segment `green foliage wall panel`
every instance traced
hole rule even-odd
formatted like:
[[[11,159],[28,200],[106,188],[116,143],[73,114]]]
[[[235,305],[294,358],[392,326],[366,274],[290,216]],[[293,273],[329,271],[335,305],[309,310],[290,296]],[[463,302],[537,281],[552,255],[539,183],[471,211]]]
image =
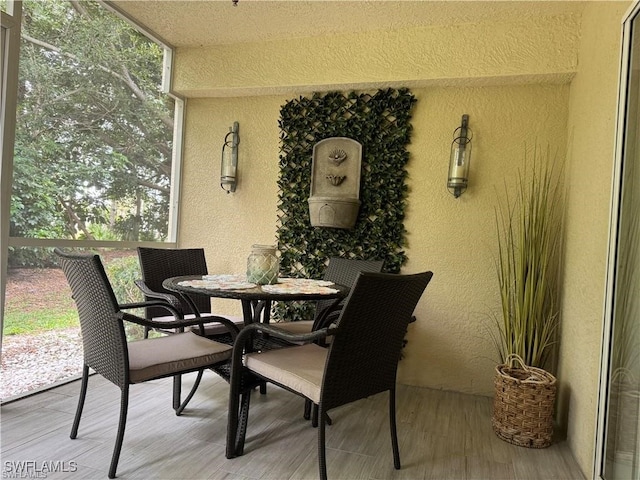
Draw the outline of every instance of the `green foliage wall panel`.
[[[403,248],[405,244],[404,216],[407,193],[405,166],[409,158],[406,147],[410,140],[411,128],[410,120],[415,98],[407,89],[386,89],[373,94],[332,92],[323,95],[316,93],[310,98],[302,97],[289,101],[281,108],[279,125],[281,130],[281,151],[280,155],[278,247],[281,253],[281,274],[287,276],[305,276],[321,278],[328,258],[333,256],[348,258],[384,260],[384,271],[398,273],[406,258]],[[359,215],[354,230],[311,227],[308,204],[310,192],[313,146],[319,141],[330,137],[348,137],[359,141],[363,146]]]

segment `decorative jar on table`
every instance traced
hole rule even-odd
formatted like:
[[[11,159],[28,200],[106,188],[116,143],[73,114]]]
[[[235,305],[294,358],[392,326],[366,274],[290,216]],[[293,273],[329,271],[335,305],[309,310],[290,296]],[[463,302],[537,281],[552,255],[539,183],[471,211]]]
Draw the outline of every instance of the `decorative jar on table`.
[[[276,253],[276,247],[269,245],[262,245],[254,244],[252,248],[251,252],[247,260],[247,281],[258,285],[273,284],[277,283],[279,271],[279,260]]]

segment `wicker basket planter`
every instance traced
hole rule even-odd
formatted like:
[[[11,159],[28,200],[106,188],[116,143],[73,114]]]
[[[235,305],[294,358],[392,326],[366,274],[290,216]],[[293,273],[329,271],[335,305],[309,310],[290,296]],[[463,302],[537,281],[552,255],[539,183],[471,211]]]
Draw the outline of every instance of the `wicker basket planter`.
[[[492,420],[493,429],[497,436],[510,443],[520,446],[532,448],[545,448],[551,444],[553,432],[553,414],[556,392],[556,378],[551,374],[540,368],[526,366],[519,358],[513,359],[509,358],[506,364],[496,366],[494,406]],[[520,362],[518,366],[513,365],[515,361]]]

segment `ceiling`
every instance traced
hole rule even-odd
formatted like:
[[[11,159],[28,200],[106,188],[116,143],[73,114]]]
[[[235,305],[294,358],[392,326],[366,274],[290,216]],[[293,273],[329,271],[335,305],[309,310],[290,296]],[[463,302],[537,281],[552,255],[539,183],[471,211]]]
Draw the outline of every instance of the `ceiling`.
[[[426,1],[412,1],[362,0],[358,1],[240,0],[235,7],[231,0],[114,0],[109,2],[132,19],[141,24],[170,46],[184,47],[255,42],[356,32],[387,30],[420,26],[473,23],[492,21],[504,22],[533,19],[546,16],[580,14],[584,6],[580,0],[548,1]]]

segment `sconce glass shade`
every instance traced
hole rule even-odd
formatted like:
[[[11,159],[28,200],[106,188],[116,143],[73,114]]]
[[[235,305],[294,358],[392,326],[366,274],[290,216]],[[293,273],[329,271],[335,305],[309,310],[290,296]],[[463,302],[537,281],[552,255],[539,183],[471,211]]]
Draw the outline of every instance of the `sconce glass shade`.
[[[229,133],[225,136],[224,143],[222,150],[220,186],[228,193],[235,192],[237,181],[238,147],[239,141],[239,136],[238,134],[239,126],[238,122],[234,122],[233,127],[231,127]]]
[[[466,190],[468,183],[469,166],[471,155],[471,132],[468,126],[468,122],[469,116],[465,114],[462,118],[461,126],[454,131],[454,140],[452,140],[449,164],[449,169],[447,186],[451,193],[457,198]]]

